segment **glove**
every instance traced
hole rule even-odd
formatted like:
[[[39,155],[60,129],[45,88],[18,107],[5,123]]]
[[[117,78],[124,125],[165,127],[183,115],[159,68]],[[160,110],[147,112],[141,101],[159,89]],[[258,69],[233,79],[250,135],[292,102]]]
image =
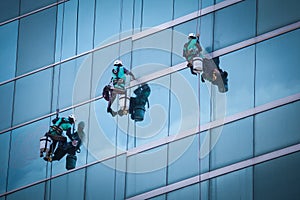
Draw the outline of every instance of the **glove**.
[[[73,140],[72,143],[73,146],[76,147],[78,143],[78,141],[77,140]]]

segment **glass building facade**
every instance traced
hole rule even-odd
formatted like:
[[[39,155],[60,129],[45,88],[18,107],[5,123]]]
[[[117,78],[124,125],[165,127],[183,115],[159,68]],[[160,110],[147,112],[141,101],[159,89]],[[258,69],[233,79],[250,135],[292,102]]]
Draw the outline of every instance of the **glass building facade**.
[[[300,0],[103,0],[2,0],[0,4],[0,96],[0,200],[35,199],[55,200],[60,199],[177,199],[225,200],[232,199],[289,199],[300,199],[300,129],[298,125],[300,117],[300,28]],[[113,117],[106,112],[107,103],[102,96],[102,89],[110,81],[113,62],[120,58],[127,69],[131,69],[137,79],[126,83],[127,94],[133,95],[133,90],[143,83],[148,83],[151,89],[149,99],[150,105],[142,122],[134,122],[129,115]],[[75,128],[80,121],[85,122],[85,135],[75,169],[65,170],[65,157],[59,161],[45,162],[39,155],[39,140],[48,130],[58,108],[60,117],[74,113],[77,119]],[[190,32],[200,33],[200,43],[207,57],[220,57],[220,67],[229,73],[229,91],[221,94],[215,85],[201,82],[201,77],[192,75],[182,54],[183,46]],[[119,107],[117,99],[113,106],[114,110]]]

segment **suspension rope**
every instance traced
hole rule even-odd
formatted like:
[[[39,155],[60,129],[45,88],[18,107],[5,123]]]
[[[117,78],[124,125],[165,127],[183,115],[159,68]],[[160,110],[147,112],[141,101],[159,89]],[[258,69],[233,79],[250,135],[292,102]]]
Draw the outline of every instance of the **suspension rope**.
[[[201,82],[200,81],[201,77],[199,73],[198,78],[198,106],[199,104],[198,111],[199,115],[198,124],[198,157],[199,161],[198,166],[199,186],[199,200],[201,200],[201,137],[200,133],[201,117],[201,101],[200,86]],[[197,18],[196,31],[196,35],[199,35],[199,41],[200,39],[201,27],[202,1],[203,0],[198,0],[198,5]],[[199,42],[200,44],[200,41]]]

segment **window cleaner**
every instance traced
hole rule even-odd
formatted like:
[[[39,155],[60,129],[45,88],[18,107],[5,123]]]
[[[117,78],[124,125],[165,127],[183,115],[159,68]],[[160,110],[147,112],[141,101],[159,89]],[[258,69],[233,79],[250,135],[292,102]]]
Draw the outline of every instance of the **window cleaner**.
[[[144,84],[134,90],[134,95],[135,93],[136,97],[131,97],[130,99],[129,112],[131,115],[131,119],[135,121],[143,121],[145,112],[145,108],[146,102],[148,105],[148,109],[149,107],[149,102],[148,98],[151,92],[151,90],[148,84]]]
[[[103,88],[103,92],[102,94],[103,96],[108,102],[107,112],[110,113],[113,117],[117,114],[122,115],[127,113],[128,107],[127,108],[125,104],[122,104],[121,108],[122,109],[117,112],[116,112],[111,109],[112,103],[113,103],[115,99],[117,94],[125,95],[125,97],[121,95],[121,103],[127,103],[126,100],[127,99],[125,87],[126,77],[126,75],[130,75],[134,81],[135,78],[132,72],[131,72],[123,66],[123,64],[121,60],[116,60],[114,63],[114,67],[112,71],[112,77],[109,85],[108,85]]]
[[[64,136],[63,135],[64,130],[71,141],[72,140],[71,135],[72,137],[71,130],[72,126],[75,122],[75,116],[72,114],[68,116],[68,118],[63,117],[59,118],[58,116],[54,119],[52,121],[53,125],[49,127],[51,128],[49,130],[45,135],[45,136],[51,138],[52,142],[53,143],[49,146],[49,150],[44,158],[45,161],[52,161],[52,154],[55,150],[58,142],[62,144],[66,142],[67,140],[68,139]],[[40,154],[41,157],[44,155]],[[41,141],[40,144],[41,146]]]
[[[196,75],[202,71],[202,59],[200,56],[201,51],[202,53],[202,49],[200,45],[199,40],[200,34],[197,34],[197,37],[194,33],[190,33],[188,36],[188,42],[184,44],[183,51],[183,55],[188,63],[187,65],[190,69],[192,74]]]

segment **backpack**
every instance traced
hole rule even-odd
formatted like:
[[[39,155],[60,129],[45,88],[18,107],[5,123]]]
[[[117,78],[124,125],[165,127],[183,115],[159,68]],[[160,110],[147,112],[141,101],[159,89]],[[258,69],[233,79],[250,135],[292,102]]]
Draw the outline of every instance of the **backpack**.
[[[109,97],[110,99],[109,95],[110,91],[110,87],[111,86],[107,85],[103,88],[102,94],[103,98],[107,101],[109,101]]]

